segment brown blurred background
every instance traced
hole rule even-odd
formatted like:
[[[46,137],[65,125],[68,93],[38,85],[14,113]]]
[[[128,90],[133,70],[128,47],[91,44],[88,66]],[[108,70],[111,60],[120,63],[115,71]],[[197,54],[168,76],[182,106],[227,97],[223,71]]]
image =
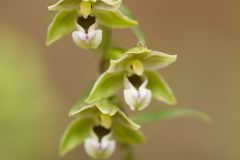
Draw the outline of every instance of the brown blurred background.
[[[179,57],[178,62],[161,72],[172,87],[179,102],[177,107],[195,108],[204,111],[213,117],[213,124],[207,125],[197,120],[186,118],[157,123],[143,127],[148,140],[145,144],[136,146],[136,160],[240,160],[240,154],[240,104],[239,100],[240,92],[240,65],[239,61],[240,57],[240,1],[235,0],[210,0],[206,1],[182,0],[164,0],[132,1],[125,0],[126,4],[131,8],[136,18],[140,23],[147,40],[149,48],[169,53],[177,53]],[[0,120],[0,159],[9,160],[22,159],[26,160],[81,159],[88,159],[81,147],[63,158],[58,158],[58,142],[63,131],[70,120],[67,116],[68,110],[77,101],[87,83],[98,75],[98,61],[99,57],[79,48],[73,44],[70,35],[49,47],[45,46],[46,31],[52,17],[47,10],[47,6],[55,2],[51,0],[40,0],[6,1],[0,0],[0,28],[5,28],[12,34],[16,35],[21,43],[22,39],[29,39],[40,51],[36,53],[34,63],[41,63],[41,77],[44,82],[34,81],[36,88],[40,82],[44,91],[40,89],[45,102],[47,98],[50,103],[34,108],[28,104],[24,106],[25,114],[20,113],[23,109],[17,107],[5,114],[2,110],[5,106],[0,106],[0,110],[6,117]],[[128,30],[114,30],[114,36],[118,43],[125,47],[130,47],[136,43],[135,36]],[[32,56],[32,45],[28,46],[20,54]],[[23,81],[27,81],[34,76],[35,71],[26,74]],[[32,95],[39,94],[38,90],[32,88],[35,92],[27,90],[28,94]],[[154,109],[165,104],[155,103],[151,106]],[[17,83],[19,78],[23,75],[14,75]],[[33,59],[28,59],[32,62],[21,63],[24,64],[33,63]],[[17,115],[7,116],[14,111]],[[121,160],[116,155],[113,160]],[[17,55],[17,63],[21,55]],[[26,144],[26,139],[31,142]],[[35,116],[29,116],[33,112]],[[5,76],[0,75],[0,79]]]

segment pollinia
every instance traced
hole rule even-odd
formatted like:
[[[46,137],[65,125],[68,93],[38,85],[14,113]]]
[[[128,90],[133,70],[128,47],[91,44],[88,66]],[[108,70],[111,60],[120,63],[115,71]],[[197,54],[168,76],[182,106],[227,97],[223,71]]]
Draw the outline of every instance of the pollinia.
[[[163,102],[169,105],[175,105],[176,101],[172,91],[164,79],[159,73],[158,70],[166,67],[176,61],[177,56],[151,50],[146,47],[145,40],[136,20],[135,21],[128,8],[122,4],[122,0],[62,0],[48,7],[50,11],[57,12],[48,29],[47,44],[50,45],[66,35],[71,34],[73,42],[82,49],[90,49],[101,53],[102,57],[100,69],[101,74],[94,84],[89,86],[81,98],[70,111],[69,115],[75,118],[66,130],[61,140],[60,149],[61,154],[63,155],[82,144],[85,149],[87,154],[94,159],[107,159],[118,149],[123,151],[123,159],[133,159],[131,152],[131,144],[144,142],[143,134],[140,129],[141,125],[151,121],[178,115],[189,115],[196,112],[184,110],[164,109],[152,113],[142,114],[131,116],[128,112],[132,113],[141,111],[147,108],[153,99]],[[127,50],[116,46],[111,37],[111,30],[114,28],[131,28],[139,41],[135,46]]]

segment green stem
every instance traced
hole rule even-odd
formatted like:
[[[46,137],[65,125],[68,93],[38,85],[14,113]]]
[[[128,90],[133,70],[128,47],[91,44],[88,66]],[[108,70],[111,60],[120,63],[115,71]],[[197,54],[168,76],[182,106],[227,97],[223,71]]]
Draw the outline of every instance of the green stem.
[[[136,158],[134,156],[132,147],[128,144],[120,144],[123,152],[123,158],[121,159],[126,160],[133,160]]]

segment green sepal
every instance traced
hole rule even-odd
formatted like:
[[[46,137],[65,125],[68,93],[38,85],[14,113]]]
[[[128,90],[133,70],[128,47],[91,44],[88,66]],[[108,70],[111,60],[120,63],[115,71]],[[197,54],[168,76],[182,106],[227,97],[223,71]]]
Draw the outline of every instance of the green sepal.
[[[152,112],[146,113],[138,114],[130,118],[132,119],[136,122],[143,125],[143,124],[147,124],[153,122],[165,120],[178,118],[189,117],[196,118],[202,120],[202,121],[207,123],[211,122],[211,117],[210,117],[206,114],[197,110],[192,109],[176,108],[173,108],[169,109],[165,109],[157,110]]]
[[[70,109],[69,114],[69,116],[75,116],[73,115],[80,113],[84,106],[85,107],[87,105],[89,105],[85,103],[85,99],[89,96],[89,94],[91,91],[93,87],[94,83],[92,82],[86,89],[81,96],[81,97],[74,106]],[[92,106],[91,104],[90,106]]]
[[[153,97],[158,100],[168,104],[171,105],[172,105],[176,104],[176,100],[174,95],[172,91],[169,86],[157,71],[145,71],[145,75],[147,76],[148,81],[147,88],[151,90],[152,94]]]
[[[95,12],[96,16],[100,23],[111,28],[126,28],[135,26],[139,23],[138,22],[126,16],[119,11],[109,11],[99,10],[95,10]]]
[[[106,72],[101,75],[95,84],[89,96],[86,101],[88,103],[92,103],[97,101],[103,99],[107,98],[113,95],[121,88],[123,84],[123,80],[124,72],[120,71],[121,72]]]
[[[73,113],[72,111],[70,116],[73,116],[80,115],[84,117],[95,117],[100,113],[98,109],[96,108],[95,104],[85,104],[85,103],[81,105],[78,109],[79,110],[75,110]]]
[[[139,130],[137,131],[138,130],[133,130],[123,125],[119,124],[114,124],[112,127],[113,135],[116,140],[120,142],[130,144],[138,143],[142,143],[146,140],[145,139],[143,135]]]
[[[48,10],[53,11],[57,11],[72,10],[77,10],[80,4],[80,2],[83,0],[60,0],[60,1],[48,7]]]
[[[133,130],[138,130],[142,127],[136,123],[129,118],[125,113],[119,110],[115,116],[113,118],[113,123],[116,124],[114,123],[118,124],[123,125]]]
[[[122,0],[98,0],[93,6],[94,9],[99,10],[111,11],[115,11],[119,9],[120,5],[122,4]]]
[[[104,3],[105,3],[110,6],[119,6],[122,2],[122,0],[99,0],[102,1]],[[116,8],[118,7],[113,7]]]
[[[76,12],[78,11],[62,11],[58,13],[57,13],[53,20],[49,26],[47,35],[47,39],[46,44],[49,45],[50,45],[58,40],[64,36],[74,31],[75,27],[76,18],[78,13]]]
[[[64,134],[62,138],[61,137],[60,152],[61,155],[65,155],[68,152],[84,142],[84,139],[88,137],[89,136],[93,125],[94,125],[95,121],[94,119],[90,118],[82,118],[82,117],[73,121],[67,129]]]

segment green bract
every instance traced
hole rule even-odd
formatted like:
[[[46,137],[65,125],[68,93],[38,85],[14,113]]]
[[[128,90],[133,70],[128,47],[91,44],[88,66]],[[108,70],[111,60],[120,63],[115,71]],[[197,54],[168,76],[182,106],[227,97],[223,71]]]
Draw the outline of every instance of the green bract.
[[[119,59],[111,61],[109,69],[104,73],[100,77],[95,84],[89,96],[86,101],[86,102],[90,103],[96,101],[109,97],[115,94],[123,85],[123,81],[124,77],[130,77],[136,75],[134,78],[142,77],[146,77],[148,80],[147,88],[151,90],[153,97],[168,104],[175,104],[176,102],[175,98],[170,88],[160,75],[154,70],[162,68],[167,66],[176,61],[177,55],[171,55],[159,52],[153,51],[141,46],[137,46],[129,50],[123,55]]]

